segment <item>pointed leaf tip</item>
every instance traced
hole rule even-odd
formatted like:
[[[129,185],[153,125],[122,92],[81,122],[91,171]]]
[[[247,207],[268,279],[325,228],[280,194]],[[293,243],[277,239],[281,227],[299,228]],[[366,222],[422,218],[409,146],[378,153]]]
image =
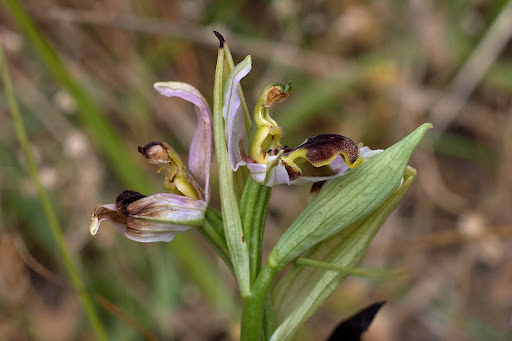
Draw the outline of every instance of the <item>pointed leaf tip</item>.
[[[223,48],[225,41],[224,37],[217,31],[213,31],[213,32],[216,36],[218,39],[220,43],[220,44],[219,48]]]

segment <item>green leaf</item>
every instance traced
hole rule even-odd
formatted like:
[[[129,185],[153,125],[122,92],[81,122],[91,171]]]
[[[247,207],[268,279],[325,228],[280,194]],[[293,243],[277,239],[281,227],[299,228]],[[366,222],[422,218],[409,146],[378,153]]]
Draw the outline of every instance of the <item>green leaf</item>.
[[[296,263],[282,278],[278,283],[273,292],[275,311],[277,319],[280,323],[270,340],[287,340],[291,339],[300,326],[312,316],[338,288],[348,274],[334,270],[322,269]],[[416,177],[416,170],[411,167],[407,167],[402,184],[396,192],[391,196],[376,210],[368,216],[358,221],[329,239],[319,244],[307,253],[305,257],[329,263],[336,267],[353,268],[360,262],[375,235],[391,213],[397,206],[404,196]]]
[[[345,175],[326,184],[319,194],[302,212],[280,239],[269,256],[268,265],[276,269],[281,269],[307,250],[338,233],[352,224],[368,215],[376,209],[389,197],[393,194],[398,187],[406,166],[412,153],[428,129],[432,128],[431,123],[425,123],[403,139],[358,168],[348,171]]]

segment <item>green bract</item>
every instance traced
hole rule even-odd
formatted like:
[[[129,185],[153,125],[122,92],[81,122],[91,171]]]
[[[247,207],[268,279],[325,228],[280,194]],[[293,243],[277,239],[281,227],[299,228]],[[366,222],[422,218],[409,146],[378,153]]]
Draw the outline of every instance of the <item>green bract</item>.
[[[374,211],[398,188],[406,166],[413,151],[421,140],[427,130],[433,126],[429,123],[425,123],[403,139],[358,168],[350,171],[345,175],[326,184],[319,194],[305,209],[283,235],[274,248],[269,257],[268,262],[271,267],[281,269],[307,250],[330,237]]]
[[[313,315],[338,288],[343,281],[349,274],[345,272],[340,272],[296,264],[283,276],[273,291],[274,304],[276,316],[279,325],[272,337],[271,340],[289,340],[295,333],[299,327]],[[368,216],[356,222],[329,239],[322,242],[307,252],[304,257],[325,262],[347,268],[353,268],[360,262],[375,235],[391,213],[398,205],[416,178],[416,170],[411,167],[407,167],[404,175],[402,184],[394,194],[390,197],[377,209]]]

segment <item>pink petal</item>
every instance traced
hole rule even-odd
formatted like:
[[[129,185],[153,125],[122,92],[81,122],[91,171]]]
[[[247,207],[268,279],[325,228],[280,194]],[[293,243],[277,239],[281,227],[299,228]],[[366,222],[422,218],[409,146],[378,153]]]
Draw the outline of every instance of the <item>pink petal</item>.
[[[228,152],[233,171],[236,171],[240,165],[244,165],[246,164],[240,152],[241,139],[243,145],[248,143],[247,133],[244,114],[238,110],[240,106],[241,102],[238,92],[238,86],[242,78],[246,76],[251,71],[251,56],[247,56],[243,61],[236,65],[227,78],[224,91],[224,98],[223,115],[225,122],[225,134],[227,141]]]
[[[206,195],[206,200],[208,203],[210,194],[209,185],[209,179],[213,150],[213,136],[211,116],[211,111],[207,102],[200,92],[194,87],[188,84],[180,82],[159,82],[154,84],[154,88],[163,95],[169,97],[179,97],[195,105],[195,110],[197,115],[198,123],[192,138],[189,151],[189,169],[195,176],[205,191]]]

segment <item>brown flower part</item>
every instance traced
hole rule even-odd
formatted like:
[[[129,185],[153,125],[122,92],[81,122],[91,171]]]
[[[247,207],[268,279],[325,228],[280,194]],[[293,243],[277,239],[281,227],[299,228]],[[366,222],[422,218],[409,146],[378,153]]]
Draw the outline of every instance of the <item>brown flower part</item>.
[[[285,154],[284,159],[288,156],[298,155],[298,157],[302,157],[302,152],[305,151],[304,157],[313,165],[316,167],[324,166],[332,162],[336,156],[341,155],[349,166],[355,164],[359,157],[359,148],[357,144],[349,138],[341,135],[333,134],[322,134],[307,139],[304,143],[300,145],[290,152]]]
[[[162,141],[163,142],[150,142],[143,147],[139,146],[138,148],[139,152],[153,164],[167,164],[169,165],[164,184],[171,193],[184,195],[191,198],[205,200],[206,196],[205,190],[199,182],[186,166],[179,154],[168,144]]]
[[[96,234],[102,220],[107,220],[112,223],[117,230],[123,233],[130,239],[141,242],[170,241],[175,237],[176,233],[184,232],[195,226],[201,226],[207,205],[205,201],[167,193],[158,193],[147,196],[131,190],[124,190],[117,198],[115,204],[99,205],[95,208],[91,221],[90,230],[92,236]]]
[[[121,215],[127,215],[127,207],[134,202],[147,196],[132,190],[126,190],[117,196],[117,197],[115,201],[116,211]]]
[[[307,139],[305,142],[294,149],[284,154],[281,159],[288,174],[290,182],[297,179],[303,175],[304,168],[308,165],[301,161],[296,159],[302,159],[307,160],[314,167],[319,168],[330,164],[340,155],[344,160],[348,168],[352,169],[358,167],[363,161],[357,144],[349,138],[341,135],[333,134],[322,134]]]
[[[139,146],[138,151],[147,159],[152,163],[171,163],[171,158],[168,152],[168,147],[167,149],[168,144],[164,142],[150,142],[143,147]]]
[[[286,99],[289,95],[292,87],[291,82],[284,86],[280,84],[279,86],[274,86],[268,90],[265,103],[264,104],[265,107],[271,106],[274,103],[280,103]]]

